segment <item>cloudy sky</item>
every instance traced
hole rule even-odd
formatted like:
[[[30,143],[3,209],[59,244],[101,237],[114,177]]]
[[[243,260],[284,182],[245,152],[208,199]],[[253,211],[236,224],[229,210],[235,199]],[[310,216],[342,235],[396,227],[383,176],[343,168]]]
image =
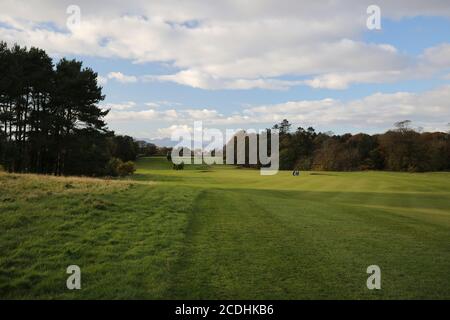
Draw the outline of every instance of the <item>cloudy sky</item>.
[[[103,106],[112,109],[107,119],[109,127],[119,133],[132,135],[139,138],[167,138],[174,128],[192,126],[194,121],[202,119],[206,128],[265,128],[287,117],[296,126],[313,126],[320,130],[337,132],[381,132],[392,127],[394,122],[409,119],[415,126],[430,130],[450,130],[450,0],[370,0],[332,0],[314,1],[292,0],[233,0],[207,1],[203,0],[89,1],[0,0],[0,41],[43,48],[56,59],[66,57],[79,59],[98,72],[106,97]],[[369,16],[366,8],[375,3],[381,10],[381,30],[369,30],[366,23]],[[71,5],[77,5],[81,11],[81,22],[73,24],[73,13]]]

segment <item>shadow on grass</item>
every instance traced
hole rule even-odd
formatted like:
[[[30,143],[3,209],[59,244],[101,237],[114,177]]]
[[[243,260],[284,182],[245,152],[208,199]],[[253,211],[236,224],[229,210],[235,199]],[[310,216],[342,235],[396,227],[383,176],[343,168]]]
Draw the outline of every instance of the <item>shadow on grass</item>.
[[[146,174],[138,173],[140,174],[135,174],[131,177],[130,181],[162,181],[179,182],[184,180],[185,179],[181,176],[172,176],[156,174]]]

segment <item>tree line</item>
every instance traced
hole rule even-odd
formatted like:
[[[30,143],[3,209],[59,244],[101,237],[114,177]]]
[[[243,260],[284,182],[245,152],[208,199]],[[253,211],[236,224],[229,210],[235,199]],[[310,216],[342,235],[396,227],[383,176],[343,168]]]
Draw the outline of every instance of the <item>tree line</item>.
[[[411,121],[407,120],[394,124],[394,128],[382,134],[369,135],[365,133],[336,135],[330,132],[318,132],[312,127],[307,128],[299,127],[293,131],[291,123],[286,119],[271,128],[279,131],[279,146],[280,170],[313,170],[338,171],[377,170],[419,172],[432,171],[450,171],[450,132],[422,132],[411,127]],[[253,167],[247,161],[245,167]]]
[[[116,135],[107,128],[104,117],[110,112],[99,107],[99,103],[105,98],[97,81],[97,74],[91,68],[84,68],[81,61],[62,59],[55,64],[45,51],[37,48],[28,48],[15,45],[9,48],[5,42],[0,42],[0,165],[10,172],[24,172],[60,175],[85,175],[90,176],[113,175],[123,175],[133,172],[135,166],[129,161],[134,161],[139,151],[137,144],[131,137]]]

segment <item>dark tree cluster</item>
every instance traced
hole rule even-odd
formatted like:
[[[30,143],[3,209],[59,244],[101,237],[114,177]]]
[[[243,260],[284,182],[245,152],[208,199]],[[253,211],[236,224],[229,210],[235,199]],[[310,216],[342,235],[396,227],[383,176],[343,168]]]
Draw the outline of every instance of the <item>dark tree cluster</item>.
[[[102,110],[97,104],[103,100],[102,89],[97,82],[97,75],[91,68],[83,68],[81,61],[62,59],[54,65],[52,59],[42,50],[35,48],[26,49],[17,45],[10,48],[4,43],[0,41],[0,165],[10,172],[27,172],[60,175],[87,175],[92,176],[108,174],[110,160],[114,157],[127,161],[136,159],[136,146],[130,137],[119,137],[107,129],[104,119],[109,110]]]
[[[137,141],[138,151],[139,155],[142,156],[148,157],[150,156],[154,156],[158,154],[158,148],[155,144],[146,142],[147,141]]]
[[[422,132],[412,129],[408,120],[396,123],[395,128],[382,134],[370,135],[362,133],[353,135],[351,134],[335,135],[330,132],[317,132],[311,127],[305,129],[300,127],[293,131],[287,119],[272,127],[279,130],[280,136],[280,170],[287,170],[299,169],[304,170],[343,171],[370,170],[406,171],[413,172],[436,171],[450,171],[450,133],[438,132]]]
[[[152,143],[144,141],[136,141],[136,142],[138,146],[138,155],[142,157],[161,156],[167,156],[167,154],[171,152],[172,148],[170,147],[159,147]]]
[[[111,145],[111,152],[112,156],[126,162],[129,161],[135,161],[139,154],[139,144],[132,137],[128,136],[116,135],[118,136],[114,136],[110,139]]]

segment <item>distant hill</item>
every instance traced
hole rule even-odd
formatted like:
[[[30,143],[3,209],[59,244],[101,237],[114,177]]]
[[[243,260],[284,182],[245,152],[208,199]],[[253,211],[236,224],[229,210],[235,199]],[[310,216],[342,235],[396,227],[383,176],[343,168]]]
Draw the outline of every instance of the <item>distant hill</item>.
[[[151,143],[159,147],[174,147],[177,143],[177,141],[173,141],[169,138],[154,139],[142,138],[135,138],[135,140],[140,141],[144,141],[148,143]]]

